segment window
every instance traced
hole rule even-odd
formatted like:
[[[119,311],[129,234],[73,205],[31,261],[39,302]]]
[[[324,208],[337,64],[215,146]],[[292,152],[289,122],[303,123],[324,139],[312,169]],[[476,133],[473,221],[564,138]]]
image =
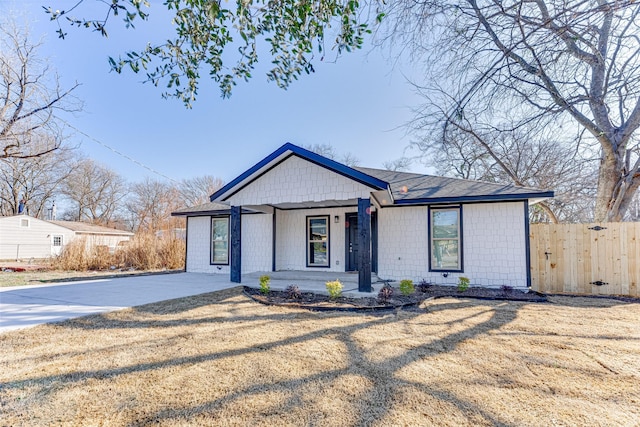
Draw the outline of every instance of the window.
[[[211,264],[229,264],[229,217],[221,217],[219,218],[212,218],[211,229]]]
[[[462,249],[461,226],[461,216],[462,212],[461,207],[452,207],[448,208],[430,208],[430,270],[435,271],[462,271]]]
[[[56,247],[61,247],[62,245],[63,240],[63,236],[61,235],[54,235],[53,238],[53,246]]]
[[[318,216],[314,217],[307,217],[307,267],[329,267],[329,216]]]
[[[29,227],[29,219],[25,218],[22,218],[20,221],[20,226],[23,227]]]

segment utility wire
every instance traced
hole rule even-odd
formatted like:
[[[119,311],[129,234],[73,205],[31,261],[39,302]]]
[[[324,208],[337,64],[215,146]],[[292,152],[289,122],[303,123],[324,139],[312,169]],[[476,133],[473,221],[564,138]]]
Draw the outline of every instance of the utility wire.
[[[94,142],[98,144],[111,151],[117,155],[124,158],[137,165],[151,172],[172,182],[178,184],[179,182],[158,171],[127,155],[117,150],[95,138],[82,131],[66,122],[66,126],[67,126],[82,135]]]

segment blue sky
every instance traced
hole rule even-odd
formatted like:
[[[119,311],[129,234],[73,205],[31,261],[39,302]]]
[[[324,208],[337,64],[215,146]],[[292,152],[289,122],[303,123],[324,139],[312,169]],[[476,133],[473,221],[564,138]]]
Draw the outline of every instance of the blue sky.
[[[33,0],[18,1],[0,0],[0,12],[4,15],[11,10],[21,20],[29,22],[32,38],[46,37],[42,52],[56,69],[65,86],[77,81],[82,84],[75,94],[84,102],[84,111],[66,119],[69,123],[91,137],[175,180],[209,174],[229,181],[287,141],[298,145],[332,144],[339,153],[351,152],[359,158],[362,166],[382,167],[383,161],[417,153],[404,151],[410,142],[403,125],[412,118],[411,108],[420,102],[402,73],[411,75],[407,69],[394,68],[380,50],[367,50],[345,55],[334,63],[315,63],[316,72],[297,81],[286,91],[267,81],[265,74],[257,71],[248,83],[238,83],[230,99],[221,99],[217,86],[205,77],[201,82],[198,99],[190,111],[179,101],[161,99],[161,89],[141,82],[144,76],[131,73],[117,74],[109,71],[107,56],[118,56],[126,51],[143,47],[147,41],[160,40],[170,29],[167,16],[160,1],[152,1],[150,22],[140,22],[135,30],[126,30],[117,16],[111,23],[109,39],[84,29],[65,28],[69,34],[66,40],[58,40],[55,25],[42,10],[43,5],[65,10],[77,1]],[[146,176],[160,178],[79,133],[70,139],[87,155],[117,171],[130,181],[138,181]],[[427,168],[415,161],[411,171],[427,173]],[[264,56],[262,62],[268,66],[268,57]]]

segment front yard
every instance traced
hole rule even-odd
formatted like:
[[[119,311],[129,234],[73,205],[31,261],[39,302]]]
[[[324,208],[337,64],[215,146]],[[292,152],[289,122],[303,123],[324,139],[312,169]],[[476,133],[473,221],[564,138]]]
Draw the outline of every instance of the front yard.
[[[447,298],[427,301],[417,309],[382,314],[313,312],[261,305],[250,300],[236,289],[143,306],[0,335],[0,425],[336,425],[638,425],[640,414],[640,304],[604,299],[553,297],[544,304]]]

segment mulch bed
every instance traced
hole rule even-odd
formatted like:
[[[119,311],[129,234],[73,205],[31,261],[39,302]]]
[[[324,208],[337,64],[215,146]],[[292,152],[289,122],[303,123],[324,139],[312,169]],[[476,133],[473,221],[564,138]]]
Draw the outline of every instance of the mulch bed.
[[[390,310],[407,307],[414,307],[426,300],[445,297],[519,301],[526,302],[546,302],[547,298],[542,294],[534,292],[525,292],[513,289],[493,289],[477,287],[473,287],[463,292],[458,291],[456,287],[431,285],[424,289],[417,289],[413,294],[406,296],[401,294],[398,288],[394,288],[394,294],[389,300],[385,302],[373,297],[354,298],[342,297],[332,300],[328,296],[309,292],[302,292],[299,298],[290,298],[287,292],[272,290],[267,294],[262,294],[258,288],[244,287],[244,294],[256,301],[265,304],[296,308],[302,308],[319,311],[349,311],[372,310]]]

